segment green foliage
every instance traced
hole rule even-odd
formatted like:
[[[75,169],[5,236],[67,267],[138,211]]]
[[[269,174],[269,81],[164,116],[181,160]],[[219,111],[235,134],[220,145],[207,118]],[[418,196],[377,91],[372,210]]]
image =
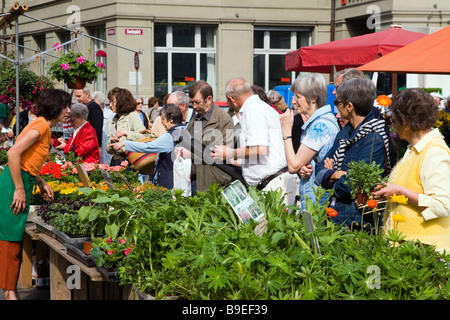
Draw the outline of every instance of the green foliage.
[[[60,59],[50,65],[49,72],[53,79],[60,81],[69,82],[67,81],[76,82],[76,76],[83,78],[88,82],[91,83],[95,80],[99,74],[105,71],[94,61],[82,60],[85,61],[81,63],[76,60],[80,58],[84,58],[81,53],[70,52],[62,55]],[[66,71],[61,65],[68,65],[68,69]]]
[[[19,64],[19,93],[20,101],[24,107],[28,107],[33,103],[37,102],[40,92],[48,88],[53,88],[53,84],[48,78],[36,75],[33,71],[27,69],[25,65]],[[0,102],[11,105],[15,105],[17,88],[16,83],[16,68],[14,63],[5,59],[0,59]],[[10,58],[14,59],[14,56],[10,55]]]
[[[81,220],[76,214],[65,213],[63,214],[55,214],[51,219],[50,223],[55,229],[60,231],[70,236],[86,236],[90,235],[90,228],[89,224]]]
[[[118,213],[109,213],[119,208],[129,213],[119,218],[118,233],[111,241],[124,238],[130,250],[125,258],[121,253],[115,262],[122,284],[132,284],[144,292],[153,292],[158,299],[168,295],[178,295],[185,299],[327,299],[331,300],[354,299],[449,299],[450,287],[446,282],[450,275],[448,264],[450,256],[437,252],[434,247],[411,241],[403,242],[398,235],[372,235],[362,232],[352,232],[333,223],[325,212],[328,202],[321,206],[308,204],[315,224],[315,231],[311,234],[307,232],[298,208],[288,208],[283,204],[281,192],[273,191],[262,193],[251,187],[250,194],[264,213],[267,221],[265,232],[259,236],[254,233],[257,223],[241,224],[222,195],[219,187],[213,185],[205,192],[200,192],[194,197],[183,197],[180,192],[152,189],[143,192],[141,201],[127,200],[121,205],[119,199],[128,196],[114,191],[90,193],[91,201],[99,204],[102,210],[96,214],[104,219],[111,215],[117,217]],[[97,252],[101,263],[105,264],[108,236],[98,240]],[[311,249],[311,236],[317,237],[321,252]],[[318,187],[316,198],[321,198],[326,191]],[[379,272],[376,278],[370,271],[375,266]]]
[[[125,260],[134,247],[134,245],[130,243],[129,239],[122,238],[118,239],[114,239],[111,237],[109,238],[95,238],[92,245],[91,253],[96,262],[97,266],[102,267],[109,269],[114,269],[121,266],[125,263]]]
[[[347,173],[348,180],[346,182],[351,188],[351,195],[354,200],[359,189],[363,191],[362,192],[369,196],[371,195],[371,191],[379,184],[385,183],[387,178],[383,177],[384,169],[379,166],[376,162],[368,163],[364,161],[357,162],[353,161],[349,163],[349,169]]]
[[[7,151],[10,149],[8,148],[0,148],[0,166],[3,166],[7,164],[8,160]]]

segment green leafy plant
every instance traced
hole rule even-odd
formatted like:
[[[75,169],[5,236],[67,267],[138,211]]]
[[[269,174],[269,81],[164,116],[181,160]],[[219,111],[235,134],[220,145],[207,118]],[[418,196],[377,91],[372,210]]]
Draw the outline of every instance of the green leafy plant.
[[[91,252],[99,265],[106,267],[116,267],[116,273],[122,284],[131,284],[141,292],[152,294],[159,299],[169,296],[177,296],[183,299],[243,299],[247,300],[268,299],[337,300],[356,299],[450,299],[450,286],[445,283],[450,276],[449,264],[450,256],[436,251],[435,247],[422,244],[417,241],[401,241],[401,235],[370,234],[358,231],[353,232],[341,226],[334,224],[327,214],[328,202],[318,205],[306,204],[315,226],[314,231],[306,230],[303,212],[297,207],[285,207],[281,191],[260,192],[251,186],[249,194],[264,213],[267,222],[263,234],[254,233],[258,222],[240,223],[217,185],[213,185],[206,191],[191,197],[182,197],[182,192],[150,187],[138,195],[121,190],[88,191],[91,204],[97,203],[96,212],[86,205],[85,219],[91,219],[105,233],[107,224],[115,224],[115,236],[105,235],[94,240],[94,248]],[[321,198],[330,191],[317,188],[315,198]],[[320,249],[313,248],[312,243],[319,245]],[[370,270],[378,271],[375,278]]]
[[[386,182],[387,177],[383,177],[384,169],[374,162],[370,163],[363,161],[357,162],[353,161],[349,163],[349,169],[347,173],[348,180],[345,182],[351,187],[351,195],[353,199],[355,199],[359,191],[364,194],[369,198],[372,192],[378,184],[382,184]]]
[[[51,63],[50,67],[48,71],[52,78],[60,81],[69,82],[75,82],[77,76],[82,78],[91,83],[96,80],[99,74],[104,72],[104,66],[101,62],[97,63],[94,61],[90,61],[85,58],[81,53],[76,53],[71,51],[65,54],[62,54],[61,58],[55,62]]]
[[[108,237],[117,238],[119,234],[126,235],[129,228],[133,227],[136,222],[136,218],[144,209],[148,205],[145,201],[133,195],[131,190],[109,190],[105,191],[101,189],[82,188],[78,189],[91,200],[91,205],[81,207],[78,213],[80,219],[89,221],[91,228],[91,232],[92,238],[99,235],[104,235]]]
[[[115,269],[123,265],[127,257],[133,249],[134,245],[130,243],[130,239],[121,238],[117,239],[113,239],[112,237],[106,237],[104,238],[95,238],[92,244],[92,248],[90,252],[94,258],[96,263],[100,267],[104,267],[108,269]]]
[[[53,214],[49,224],[56,228],[55,229],[60,231],[66,234],[70,237],[86,236],[90,235],[90,228],[89,224],[79,218],[77,214],[65,213],[63,214]]]
[[[42,76],[39,76],[32,71],[27,69],[25,65],[21,64],[19,66],[19,101],[24,109],[27,109],[37,102],[40,93],[47,88],[53,88],[53,84],[50,79]],[[16,93],[17,89],[16,78],[16,69],[14,63],[6,59],[0,59],[0,102],[4,103],[11,106],[15,106],[16,102]],[[10,58],[14,59],[14,55],[9,55]]]

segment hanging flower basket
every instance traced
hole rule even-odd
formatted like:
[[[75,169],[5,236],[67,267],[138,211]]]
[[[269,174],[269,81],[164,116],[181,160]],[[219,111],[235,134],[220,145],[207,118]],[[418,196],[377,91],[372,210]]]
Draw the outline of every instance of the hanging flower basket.
[[[60,59],[50,65],[49,72],[53,80],[54,79],[65,82],[70,89],[82,89],[86,83],[91,83],[96,80],[99,74],[104,72],[105,66],[102,62],[89,61],[80,53],[75,53],[72,51],[66,54],[62,54]],[[57,46],[55,50],[60,49]]]
[[[78,76],[75,77],[76,81],[74,82],[73,82],[69,80],[66,83],[69,89],[82,89],[85,87],[86,83],[86,79],[82,78]]]

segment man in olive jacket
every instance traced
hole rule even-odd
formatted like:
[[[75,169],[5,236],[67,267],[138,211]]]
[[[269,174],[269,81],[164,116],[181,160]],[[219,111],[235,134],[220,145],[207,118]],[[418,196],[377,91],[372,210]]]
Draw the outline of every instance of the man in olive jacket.
[[[212,88],[206,81],[200,80],[195,83],[190,89],[189,94],[190,102],[196,113],[189,122],[187,128],[192,138],[202,143],[212,150],[215,145],[233,145],[234,133],[234,125],[230,116],[213,102],[213,92]],[[212,184],[217,182],[219,186],[223,186],[231,182],[231,177],[215,166],[207,164],[202,164],[202,155],[195,154],[193,158],[193,162],[191,174],[191,182],[196,180],[196,191],[205,191]]]

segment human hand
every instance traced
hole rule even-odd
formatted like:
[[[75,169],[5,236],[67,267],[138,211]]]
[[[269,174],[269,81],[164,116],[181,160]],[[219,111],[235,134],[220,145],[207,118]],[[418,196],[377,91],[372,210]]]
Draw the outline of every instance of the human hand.
[[[184,159],[185,159],[191,158],[191,152],[187,149],[183,147],[180,147],[179,153],[180,151],[180,156]]]
[[[14,215],[18,215],[19,213],[24,211],[26,207],[26,194],[24,188],[15,188],[12,204],[11,203],[10,209],[13,209],[13,213]]]
[[[118,138],[122,137],[123,136],[127,136],[127,130],[119,130],[121,131],[117,131],[115,137]]]
[[[226,146],[215,146],[212,152],[211,153],[211,157],[215,160],[225,160],[233,157],[234,153],[234,149],[232,149]]]
[[[402,193],[401,192],[399,188],[401,187],[395,184],[387,183],[385,184],[379,184],[375,187],[375,191],[371,193],[374,197],[375,198],[380,199],[384,199],[384,200],[388,199],[395,194],[399,195]]]
[[[112,143],[107,146],[109,147],[113,147],[115,151],[116,150],[119,150],[124,147],[125,143],[126,142],[114,142],[116,143]]]
[[[303,166],[300,170],[300,177],[306,179],[308,179],[311,175],[313,171],[312,167],[313,166],[308,164],[308,165]]]
[[[43,182],[39,186],[39,187],[41,191],[43,199],[47,201],[53,201],[54,196],[54,192],[53,190],[47,183]]]
[[[293,114],[292,110],[288,109],[284,112],[284,113],[280,115],[280,123],[282,128],[283,136],[286,136],[291,134],[292,130],[294,114]]]
[[[333,160],[329,158],[327,158],[324,160],[324,164],[325,168],[332,170],[334,170],[334,167]]]

